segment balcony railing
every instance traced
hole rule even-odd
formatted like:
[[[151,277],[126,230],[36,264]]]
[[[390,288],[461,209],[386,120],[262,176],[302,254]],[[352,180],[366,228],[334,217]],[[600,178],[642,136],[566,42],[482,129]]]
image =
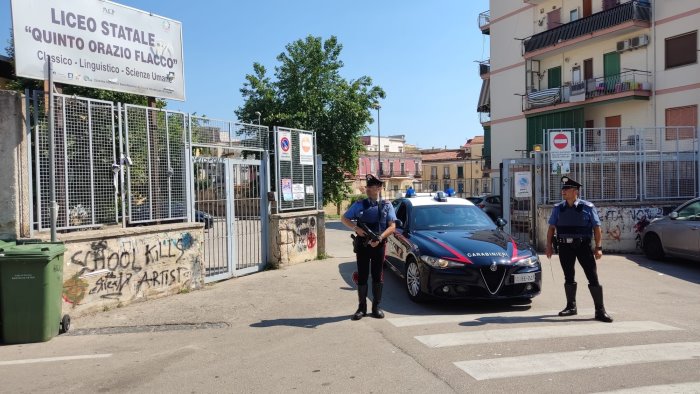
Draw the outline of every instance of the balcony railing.
[[[438,179],[437,175],[431,175],[430,178],[432,180],[436,180]]]
[[[651,21],[651,9],[648,2],[642,2],[635,0],[630,2],[624,3],[610,9],[596,13],[581,19],[561,25],[557,27],[535,35],[523,41],[524,51],[525,54],[569,40],[630,21]]]
[[[549,106],[561,103],[576,102],[581,102],[603,96],[612,95],[627,92],[648,92],[651,90],[650,77],[650,73],[642,71],[627,71],[616,75],[589,79],[574,84],[531,92],[523,96],[523,111]]]
[[[490,29],[488,29],[488,25],[490,24],[490,9],[479,14],[478,19],[479,27],[482,31],[486,32]]]
[[[413,176],[416,178],[418,178],[422,177],[422,173],[420,171],[416,171]]]

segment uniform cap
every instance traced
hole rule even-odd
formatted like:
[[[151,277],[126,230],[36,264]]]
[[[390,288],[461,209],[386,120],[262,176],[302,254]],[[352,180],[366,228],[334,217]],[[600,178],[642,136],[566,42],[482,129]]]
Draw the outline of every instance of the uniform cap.
[[[581,187],[582,185],[576,181],[564,175],[561,179],[562,184],[561,189],[575,188],[577,189]]]
[[[383,186],[384,183],[373,175],[372,174],[368,174],[366,177],[366,185],[367,187],[376,186]]]

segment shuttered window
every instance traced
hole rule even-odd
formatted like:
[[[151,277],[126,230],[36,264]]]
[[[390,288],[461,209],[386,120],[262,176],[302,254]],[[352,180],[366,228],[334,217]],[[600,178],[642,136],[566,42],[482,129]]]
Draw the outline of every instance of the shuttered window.
[[[697,31],[696,31],[665,39],[665,68],[667,69],[681,66],[689,64],[693,64],[697,63],[698,46],[697,45]]]
[[[666,128],[666,140],[687,139],[694,139],[698,123],[698,105],[691,105],[693,106],[676,107],[666,109],[665,114]],[[679,127],[681,126],[693,126],[691,127]]]

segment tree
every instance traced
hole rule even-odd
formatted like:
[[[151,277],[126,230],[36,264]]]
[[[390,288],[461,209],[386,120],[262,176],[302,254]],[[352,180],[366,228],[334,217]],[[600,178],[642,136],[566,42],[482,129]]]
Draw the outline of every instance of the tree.
[[[323,169],[323,196],[325,201],[338,201],[343,199],[348,191],[345,181],[345,173],[355,174],[358,164],[359,153],[363,148],[359,137],[368,131],[368,124],[372,123],[371,107],[379,99],[385,97],[385,92],[378,86],[373,86],[371,77],[362,76],[354,80],[345,80],[339,73],[344,64],[340,59],[342,46],[334,35],[325,41],[320,37],[309,36],[286,45],[286,51],[277,56],[280,63],[275,69],[275,82],[266,75],[266,68],[257,62],[253,64],[253,74],[246,75],[246,81],[240,91],[245,101],[235,112],[239,119],[256,119],[255,111],[262,112],[262,124],[316,131],[317,149],[328,164]]]

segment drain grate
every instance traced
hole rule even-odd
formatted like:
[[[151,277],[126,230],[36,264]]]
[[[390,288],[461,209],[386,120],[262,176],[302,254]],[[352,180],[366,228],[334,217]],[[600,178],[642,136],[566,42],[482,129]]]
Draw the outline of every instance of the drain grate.
[[[104,335],[130,333],[156,332],[177,331],[208,329],[220,329],[230,327],[230,324],[225,322],[205,322],[201,323],[177,323],[169,324],[147,325],[106,327],[78,329],[73,330],[61,335],[66,336],[95,335]]]

